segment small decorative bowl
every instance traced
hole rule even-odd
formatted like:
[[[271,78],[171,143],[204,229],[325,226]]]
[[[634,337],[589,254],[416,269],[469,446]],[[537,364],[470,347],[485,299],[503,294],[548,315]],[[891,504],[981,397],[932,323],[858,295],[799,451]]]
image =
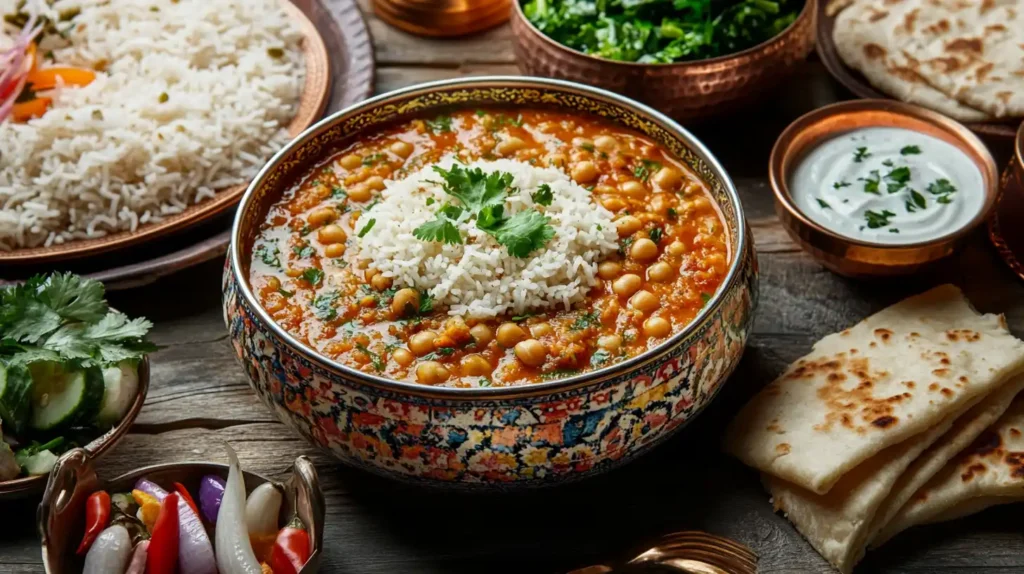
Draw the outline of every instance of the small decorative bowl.
[[[1024,280],[1024,227],[1016,224],[1024,213],[1024,122],[1017,131],[1014,154],[1003,173],[999,199],[988,223],[990,239],[1004,261],[1013,273]]]
[[[260,399],[282,420],[311,442],[347,463],[385,476],[414,482],[475,488],[547,485],[582,478],[616,467],[649,450],[683,427],[709,404],[742,356],[757,299],[756,257],[734,184],[709,151],[687,131],[662,114],[616,94],[573,83],[526,77],[484,77],[455,79],[414,86],[379,96],[326,118],[283,149],[256,176],[238,210],[224,278],[224,311],[234,349]],[[655,348],[626,361],[565,379],[514,387],[446,388],[393,380],[359,371],[323,356],[276,324],[255,298],[249,283],[249,267],[254,243],[267,212],[297,178],[355,140],[392,123],[458,107],[474,109],[481,106],[532,107],[595,115],[643,134],[666,147],[706,182],[723,216],[731,245],[732,258],[726,279],[690,325]]]
[[[389,24],[412,34],[435,37],[451,37],[471,34],[492,28],[508,20],[510,13],[510,3],[514,0],[374,0],[373,4],[376,15]]]
[[[97,477],[94,467],[96,459],[83,449],[74,449],[64,454],[58,461],[51,475],[38,510],[37,524],[42,543],[42,558],[46,574],[62,574],[82,571],[82,559],[74,554],[83,534],[85,505],[87,498],[96,490],[105,490],[109,493],[130,491],[140,478],[147,478],[167,488],[172,482],[180,482],[192,492],[197,492],[198,483],[203,476],[212,474],[227,478],[228,465],[215,463],[187,462],[155,465],[141,468],[109,480],[102,480]],[[325,503],[315,468],[308,458],[301,456],[294,461],[291,476],[281,484],[285,496],[281,516],[299,515],[307,529],[310,539],[310,558],[299,574],[311,574],[317,572],[324,543]],[[243,471],[247,492],[271,480],[256,474]]]
[[[140,362],[138,368],[138,394],[123,419],[113,427],[84,446],[84,450],[88,452],[93,459],[98,458],[111,448],[126,434],[142,409],[148,391],[150,371],[148,356]],[[0,482],[0,500],[26,497],[41,492],[47,484],[47,475],[37,475]]]
[[[816,0],[808,0],[794,22],[774,38],[742,51],[710,59],[667,64],[646,64],[616,61],[589,55],[560,44],[537,29],[525,16],[520,0],[515,0],[511,22],[514,35],[514,48],[518,64],[525,74],[573,81],[605,89],[643,102],[680,121],[698,120],[720,115],[749,103],[783,80],[813,49]]]
[[[999,179],[995,162],[985,145],[966,127],[952,119],[921,107],[891,100],[853,100],[826,106],[813,111],[797,119],[784,130],[774,145],[769,162],[769,178],[774,193],[777,214],[793,240],[820,263],[838,274],[853,277],[890,276],[912,273],[953,253],[966,239],[971,231],[986,220],[996,201]],[[983,176],[985,200],[982,208],[972,220],[958,230],[930,241],[901,245],[882,244],[859,240],[840,235],[813,221],[801,212],[790,195],[788,178],[801,159],[820,142],[845,132],[866,127],[892,127],[908,129],[933,136],[957,147],[973,160]]]

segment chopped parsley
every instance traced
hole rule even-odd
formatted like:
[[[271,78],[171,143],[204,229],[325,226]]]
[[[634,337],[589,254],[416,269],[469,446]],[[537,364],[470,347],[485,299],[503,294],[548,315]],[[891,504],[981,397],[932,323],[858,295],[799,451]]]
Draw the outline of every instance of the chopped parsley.
[[[656,244],[660,243],[663,236],[663,230],[659,227],[655,227],[649,231],[649,236],[651,240]]]
[[[880,213],[872,210],[866,210],[864,213],[867,225],[870,229],[875,229],[888,226],[890,223],[889,218],[894,217],[896,214],[888,210],[882,210]]]
[[[906,201],[905,205],[907,212],[914,212],[918,209],[925,209],[927,206],[926,198],[921,194],[915,190],[909,189],[911,199]]]
[[[428,206],[432,205],[436,202],[434,198],[430,197],[429,196],[426,200],[425,204]]]
[[[833,183],[833,188],[835,189],[839,189],[851,186],[852,185],[850,182],[843,180],[845,181],[838,181]]]
[[[379,372],[385,371],[385,362],[380,355],[372,351],[368,347],[358,342],[355,347],[360,351],[367,355],[374,369]]]
[[[311,267],[303,270],[301,277],[314,286],[318,285],[322,282],[324,275],[323,271],[315,267]]]
[[[331,198],[346,198],[348,194],[347,193],[344,188],[339,186],[334,186],[331,191]]]
[[[294,292],[286,290],[282,287],[283,288],[278,288],[278,292],[283,296],[287,298],[293,297],[294,293]]]
[[[293,253],[301,258],[307,258],[311,256],[315,253],[315,249],[311,246],[307,244],[308,245],[297,246],[293,248]]]
[[[646,183],[652,174],[660,169],[661,165],[659,162],[645,159],[642,159],[640,164],[637,164],[634,168],[634,176]]]
[[[892,167],[895,165],[893,161],[891,159],[887,159],[882,162],[882,165],[888,167]]]
[[[448,204],[435,214],[435,218],[414,229],[413,235],[420,240],[438,242],[450,244],[459,244],[463,242],[459,231],[454,222],[462,212],[461,208]]]
[[[439,347],[436,352],[442,356],[450,356],[455,352],[455,348],[451,347]]]
[[[951,184],[949,180],[945,178],[941,178],[929,184],[926,189],[929,194],[937,196],[936,201],[941,204],[947,204],[952,202],[952,194],[956,192],[957,188]]]
[[[519,322],[527,319],[531,317],[535,316],[535,313],[527,313],[523,315],[519,315],[511,317],[510,320],[514,322]]]
[[[553,200],[553,192],[548,184],[543,184],[538,187],[538,190],[531,195],[532,200],[536,203],[543,206],[550,206]]]
[[[429,313],[433,310],[434,302],[433,298],[428,292],[424,291],[425,292],[421,292],[419,311],[420,314],[425,314]]]
[[[878,170],[871,170],[869,178],[858,178],[859,181],[865,182],[863,191],[870,194],[881,195],[879,191],[879,186],[881,181],[881,177]]]
[[[891,194],[899,191],[904,188],[911,178],[911,173],[909,167],[905,166],[895,168],[884,176],[887,181],[887,192]]]
[[[825,201],[819,198],[815,198],[819,206],[823,209],[831,209],[831,206]]]
[[[313,298],[312,305],[314,315],[318,318],[325,321],[334,320],[337,316],[337,311],[334,305],[338,298],[338,292],[330,291],[332,292],[322,293]]]
[[[704,292],[703,291],[700,295],[703,303],[703,306],[706,306],[708,302],[712,299],[712,295]]]
[[[676,209],[669,207],[666,212],[667,217],[671,220],[675,220],[676,219],[678,215]]]
[[[386,158],[386,154],[378,152],[368,155],[362,159],[362,164],[365,166],[370,166]]]
[[[374,226],[376,222],[375,218],[371,218],[367,223],[358,233],[358,238],[363,238]]]
[[[891,233],[896,233],[898,234],[900,232],[898,228],[890,228],[888,231]]]
[[[269,245],[265,243],[262,243],[255,248],[254,254],[265,264],[279,269],[281,265],[279,254],[280,256],[279,248],[275,245]]]
[[[445,115],[441,115],[431,120],[426,120],[426,124],[434,134],[453,131],[452,128],[452,120],[451,116]]]
[[[868,148],[863,146],[856,148],[854,155],[854,162],[860,163],[861,162],[872,155],[868,150]]]
[[[901,147],[900,154],[905,156],[908,155],[916,155],[922,153],[920,147],[916,145],[909,145],[902,148]]]
[[[624,257],[632,244],[634,240],[632,237],[627,237],[620,240],[620,245],[618,249],[618,254]]]
[[[570,329],[574,331],[584,330],[592,326],[600,325],[600,313],[596,310],[581,314],[571,325]]]
[[[591,367],[597,367],[608,362],[611,358],[611,354],[606,350],[602,349],[599,349],[591,355],[590,362]]]

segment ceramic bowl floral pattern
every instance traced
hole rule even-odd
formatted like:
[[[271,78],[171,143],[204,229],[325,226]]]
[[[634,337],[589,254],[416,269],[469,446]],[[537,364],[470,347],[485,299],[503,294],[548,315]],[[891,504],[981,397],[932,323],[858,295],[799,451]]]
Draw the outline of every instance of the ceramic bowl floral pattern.
[[[570,83],[530,78],[472,78],[413,87],[379,97],[325,119],[282,150],[254,180],[239,209],[224,277],[224,312],[234,349],[256,392],[275,415],[311,442],[351,465],[394,478],[427,483],[479,487],[541,485],[578,479],[615,467],[645,452],[693,419],[712,400],[742,356],[757,299],[757,261],[735,189],[717,162],[690,134],[661,114],[617,95]],[[292,175],[323,158],[345,140],[385,122],[441,106],[491,104],[495,103],[557,106],[602,115],[655,138],[684,160],[709,184],[729,228],[733,257],[728,277],[692,324],[658,347],[625,362],[566,379],[516,387],[471,389],[441,388],[388,380],[350,369],[317,354],[277,326],[255,300],[246,280],[254,235],[270,203],[279,198]]]

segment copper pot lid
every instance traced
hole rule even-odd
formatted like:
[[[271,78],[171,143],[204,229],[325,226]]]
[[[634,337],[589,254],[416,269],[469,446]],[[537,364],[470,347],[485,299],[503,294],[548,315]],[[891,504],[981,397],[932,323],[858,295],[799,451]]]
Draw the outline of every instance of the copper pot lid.
[[[375,13],[384,21],[404,31],[418,35],[438,37],[460,36],[482,31],[496,26],[504,22],[510,17],[513,0],[374,0]]]

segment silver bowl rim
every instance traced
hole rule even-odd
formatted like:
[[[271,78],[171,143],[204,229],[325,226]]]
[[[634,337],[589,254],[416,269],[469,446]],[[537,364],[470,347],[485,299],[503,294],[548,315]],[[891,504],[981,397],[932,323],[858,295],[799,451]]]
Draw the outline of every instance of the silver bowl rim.
[[[336,112],[320,120],[282,148],[256,174],[239,203],[231,231],[230,268],[237,291],[262,324],[287,345],[310,361],[366,385],[390,390],[402,395],[429,396],[467,400],[490,399],[511,395],[518,396],[548,395],[563,389],[581,387],[631,371],[658,359],[685,342],[716,314],[726,297],[742,279],[740,274],[745,262],[750,237],[743,207],[732,179],[706,146],[681,125],[664,114],[642,103],[606,90],[569,81],[527,76],[503,76],[497,75],[447,79],[417,84],[382,94]],[[492,88],[496,86],[546,88],[563,92],[575,92],[610,103],[651,119],[675,136],[709,168],[720,181],[736,215],[738,231],[727,276],[707,303],[687,326],[662,343],[634,357],[602,368],[555,380],[511,387],[460,388],[428,386],[413,382],[400,381],[359,371],[327,357],[297,339],[278,325],[254,297],[247,278],[242,274],[240,232],[247,207],[269,173],[294,150],[304,145],[314,136],[349,116],[391,100],[429,93],[433,91],[463,88]]]

